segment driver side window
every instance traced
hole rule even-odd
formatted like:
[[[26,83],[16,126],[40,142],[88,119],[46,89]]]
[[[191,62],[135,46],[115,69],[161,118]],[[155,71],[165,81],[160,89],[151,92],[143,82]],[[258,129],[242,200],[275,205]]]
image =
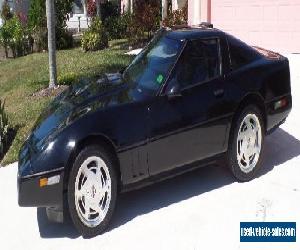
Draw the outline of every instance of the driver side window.
[[[171,82],[176,82],[180,85],[181,89],[198,84],[204,82],[208,81],[219,76],[220,76],[220,59],[219,40],[215,38],[211,39],[201,39],[197,40],[189,41],[180,58],[175,68],[171,78]]]

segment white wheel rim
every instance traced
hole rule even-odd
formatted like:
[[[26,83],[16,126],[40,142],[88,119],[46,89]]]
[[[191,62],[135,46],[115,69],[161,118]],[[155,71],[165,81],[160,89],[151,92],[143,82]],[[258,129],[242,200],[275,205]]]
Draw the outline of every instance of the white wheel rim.
[[[99,225],[104,219],[107,213],[108,209],[110,205],[111,197],[111,180],[108,168],[104,161],[99,157],[94,156],[88,158],[84,161],[80,167],[76,177],[75,186],[75,204],[77,213],[80,219],[86,226],[91,227],[95,227]]]
[[[237,160],[240,168],[242,172],[247,173],[251,172],[255,167],[259,159],[261,150],[262,138],[262,132],[260,124],[258,117],[254,114],[248,114],[243,120],[240,126],[237,139]]]

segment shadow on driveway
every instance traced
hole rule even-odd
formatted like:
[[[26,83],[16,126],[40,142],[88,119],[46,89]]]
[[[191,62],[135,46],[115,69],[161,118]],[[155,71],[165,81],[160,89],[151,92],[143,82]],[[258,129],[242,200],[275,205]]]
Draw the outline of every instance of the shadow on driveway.
[[[224,167],[212,166],[208,166],[182,175],[145,188],[120,195],[115,213],[109,231],[125,224],[136,217],[162,208],[202,194],[212,190],[217,189],[235,182],[235,180],[225,166]],[[291,159],[300,155],[300,141],[281,129],[277,129],[272,135],[266,137],[262,163],[262,168],[259,173],[259,177],[271,171],[274,167],[282,164]],[[80,237],[74,228],[72,224],[69,220],[63,224],[57,224],[48,222],[46,216],[45,209],[38,208],[37,216],[40,233],[41,238],[58,238],[62,237],[75,238]]]

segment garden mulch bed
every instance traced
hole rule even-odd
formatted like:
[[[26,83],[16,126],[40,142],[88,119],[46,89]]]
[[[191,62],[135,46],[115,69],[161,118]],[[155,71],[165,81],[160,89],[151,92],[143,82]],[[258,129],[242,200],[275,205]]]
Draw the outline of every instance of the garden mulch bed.
[[[53,88],[47,88],[40,90],[36,92],[31,96],[35,97],[49,97],[56,96],[63,92],[64,90],[68,88],[68,86],[66,85],[58,85],[57,87]]]

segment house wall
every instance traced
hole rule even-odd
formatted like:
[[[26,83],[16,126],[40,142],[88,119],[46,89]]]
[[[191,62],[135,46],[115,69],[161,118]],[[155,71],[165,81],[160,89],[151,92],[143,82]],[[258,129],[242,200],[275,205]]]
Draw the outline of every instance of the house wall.
[[[284,53],[300,52],[300,0],[189,0],[189,9],[192,13],[189,13],[189,24],[199,23],[202,21],[211,21],[214,26],[232,34],[252,45],[256,45]],[[193,12],[197,12],[199,14],[194,16]],[[200,6],[196,5],[200,2]]]

